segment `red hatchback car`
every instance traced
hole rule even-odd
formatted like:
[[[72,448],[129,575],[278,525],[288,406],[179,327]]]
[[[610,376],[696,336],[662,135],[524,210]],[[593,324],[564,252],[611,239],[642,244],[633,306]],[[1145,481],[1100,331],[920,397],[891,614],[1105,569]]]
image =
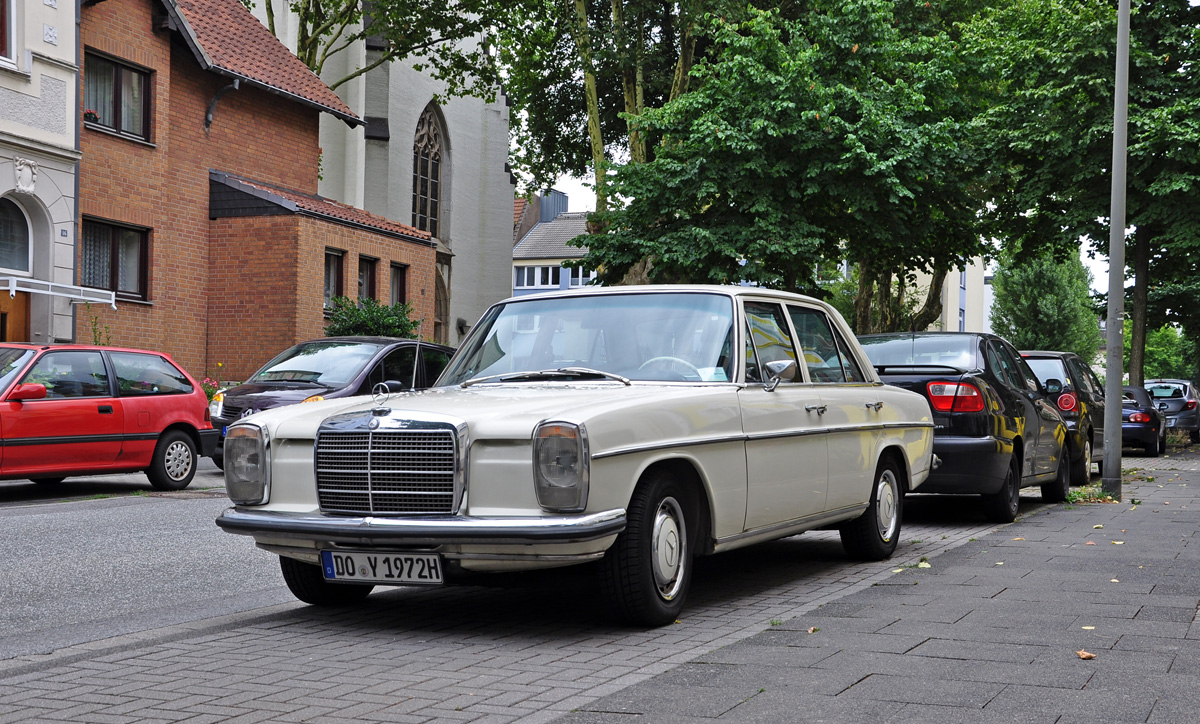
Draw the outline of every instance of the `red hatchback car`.
[[[188,487],[195,473],[199,455],[212,455],[219,431],[212,429],[206,396],[199,384],[164,353],[143,350],[77,345],[44,346],[0,344],[0,479],[28,478],[38,483],[54,484],[69,476],[144,471],[154,489],[177,490]]]

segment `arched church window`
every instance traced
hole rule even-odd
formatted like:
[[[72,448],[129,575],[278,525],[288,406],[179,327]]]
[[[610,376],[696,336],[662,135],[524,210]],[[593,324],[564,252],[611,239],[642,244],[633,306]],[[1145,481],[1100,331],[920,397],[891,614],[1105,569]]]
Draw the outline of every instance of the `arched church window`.
[[[412,226],[427,231],[435,238],[439,236],[439,223],[441,219],[442,183],[442,174],[444,163],[444,144],[434,108],[431,104],[425,110],[418,121],[414,143],[413,164]]]
[[[24,273],[30,273],[31,244],[30,225],[24,212],[16,203],[6,198],[0,198],[0,269]]]

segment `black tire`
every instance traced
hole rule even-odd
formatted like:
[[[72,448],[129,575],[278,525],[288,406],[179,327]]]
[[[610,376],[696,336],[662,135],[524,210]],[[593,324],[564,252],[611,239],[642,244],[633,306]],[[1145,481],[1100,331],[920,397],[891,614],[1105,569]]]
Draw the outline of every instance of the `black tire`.
[[[1195,443],[1200,443],[1200,430],[1190,430],[1189,433],[1189,438],[1190,442]]]
[[[1167,437],[1166,428],[1161,428],[1157,448],[1156,457],[1165,453],[1167,449]]]
[[[288,588],[300,601],[317,606],[343,606],[361,602],[375,587],[368,584],[348,584],[330,583],[325,580],[320,566],[303,562],[292,558],[280,556],[280,568]]]
[[[1058,470],[1057,468],[1055,480],[1041,485],[1041,496],[1043,501],[1049,503],[1058,503],[1066,501],[1070,490],[1071,474],[1071,467],[1067,449],[1065,445],[1060,451]]]
[[[54,486],[62,483],[65,479],[65,477],[45,477],[41,478],[31,479],[32,482],[38,485],[47,486]]]
[[[180,430],[171,430],[161,436],[156,446],[150,467],[146,470],[146,474],[153,488],[157,490],[181,490],[187,487],[195,475],[197,464],[196,447],[190,436]]]
[[[1088,439],[1084,442],[1083,454],[1078,465],[1071,466],[1071,485],[1078,486],[1087,485],[1090,481],[1092,461],[1092,446],[1090,438],[1090,433],[1088,433]]]
[[[675,622],[683,609],[690,584],[693,562],[690,543],[697,521],[689,521],[687,517],[695,514],[689,490],[667,473],[661,472],[644,480],[635,490],[627,510],[626,527],[606,553],[601,563],[600,576],[604,594],[621,620],[634,625],[659,626]]]
[[[1002,523],[1009,523],[1015,520],[1019,506],[1020,484],[1020,471],[1018,457],[1014,454],[1011,459],[1009,468],[1004,482],[1000,490],[995,493],[982,496],[984,516],[991,522]]]
[[[223,462],[223,454],[216,454],[211,457],[214,464],[218,469],[222,470],[224,469]]]
[[[894,460],[886,458],[879,461],[873,481],[869,505],[862,515],[840,526],[839,533],[843,547],[847,555],[856,560],[877,561],[889,558],[897,547],[901,527],[903,504],[903,491],[902,476]]]

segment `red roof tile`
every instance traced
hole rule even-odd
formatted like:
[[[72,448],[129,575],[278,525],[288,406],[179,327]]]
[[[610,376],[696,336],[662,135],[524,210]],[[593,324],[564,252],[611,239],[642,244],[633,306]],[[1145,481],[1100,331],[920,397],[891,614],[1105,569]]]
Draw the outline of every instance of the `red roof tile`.
[[[229,179],[276,196],[291,202],[300,209],[318,215],[413,238],[428,243],[431,238],[429,233],[408,225],[401,224],[389,219],[324,197],[306,194],[296,191],[240,177],[229,176]]]
[[[514,206],[514,226],[520,223],[521,219],[527,204],[527,199],[523,198],[524,197],[515,199]]]
[[[325,110],[353,125],[361,124],[359,117],[315,74],[283,44],[237,0],[162,0],[169,10],[176,10],[182,30],[204,68],[244,78],[254,84]]]

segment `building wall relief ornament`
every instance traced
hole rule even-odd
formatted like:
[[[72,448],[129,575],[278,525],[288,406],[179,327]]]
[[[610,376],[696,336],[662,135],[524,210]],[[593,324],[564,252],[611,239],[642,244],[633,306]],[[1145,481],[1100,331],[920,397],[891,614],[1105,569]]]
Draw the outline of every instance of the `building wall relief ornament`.
[[[15,188],[16,193],[34,194],[39,166],[37,162],[32,160],[16,157],[14,158]]]

